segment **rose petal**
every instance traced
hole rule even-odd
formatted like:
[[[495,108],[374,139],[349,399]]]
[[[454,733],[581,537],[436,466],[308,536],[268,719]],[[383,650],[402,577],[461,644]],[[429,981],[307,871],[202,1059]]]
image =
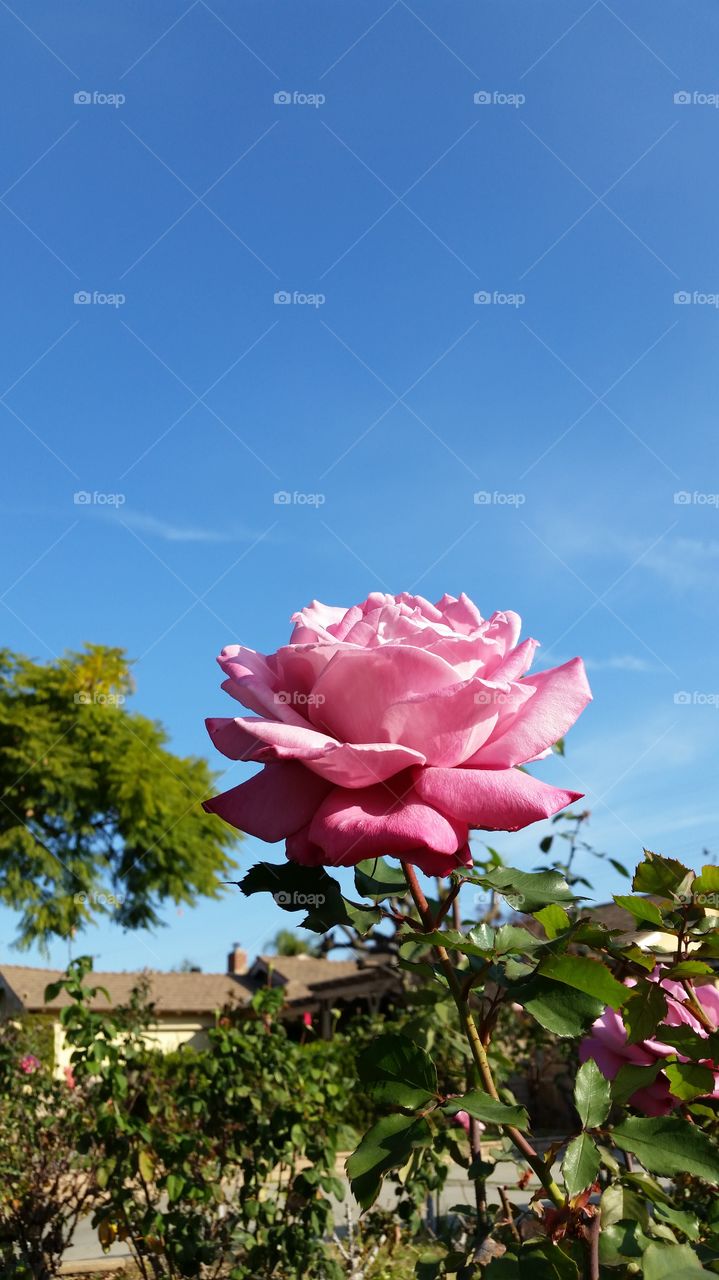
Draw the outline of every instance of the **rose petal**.
[[[481,829],[514,831],[552,815],[567,805],[581,798],[581,794],[554,787],[516,769],[492,770],[461,768],[426,768],[415,773],[415,790],[420,798],[458,820]]]
[[[522,686],[535,689],[529,702],[506,721],[501,718],[495,734],[470,763],[485,769],[502,769],[525,763],[558,741],[574,723],[592,697],[582,660],[577,658],[559,667],[536,674],[522,681]]]
[[[418,849],[426,849],[442,855],[454,855],[467,841],[466,825],[439,812],[421,800],[413,790],[408,775],[400,775],[391,787],[381,784],[358,791],[333,789],[320,806],[310,824],[309,841],[324,850],[328,865],[353,865],[366,858],[381,855],[404,855]]]
[[[231,825],[248,834],[268,842],[274,842],[293,834],[308,823],[320,803],[331,789],[329,784],[296,763],[268,765],[247,781],[226,792],[204,802],[203,808],[208,812],[216,814]]]
[[[282,724],[271,720],[239,717],[233,719],[211,718],[206,721],[208,731],[215,746],[230,759],[255,761],[265,763],[292,759],[301,761],[308,769],[338,786],[350,788],[362,788],[384,781],[410,766],[423,765],[426,759],[421,753],[405,747],[387,743],[355,744],[340,743],[312,728]]]

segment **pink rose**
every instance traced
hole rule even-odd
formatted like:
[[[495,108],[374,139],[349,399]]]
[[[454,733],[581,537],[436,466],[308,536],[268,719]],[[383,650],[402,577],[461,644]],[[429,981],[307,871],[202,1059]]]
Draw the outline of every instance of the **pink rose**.
[[[26,1074],[32,1074],[41,1067],[41,1062],[34,1054],[26,1054],[19,1062],[20,1069]]]
[[[309,1011],[305,1011],[302,1016],[302,1020],[304,1025],[307,1029],[312,1029],[313,1023],[312,1015]]]
[[[658,1039],[646,1040],[633,1045],[627,1044],[627,1032],[621,1017],[608,1007],[591,1028],[591,1033],[580,1045],[579,1056],[582,1063],[592,1057],[606,1079],[613,1080],[626,1063],[650,1067],[659,1060],[675,1055],[683,1062],[688,1061],[676,1049]],[[688,1007],[686,992],[680,983],[661,977],[661,967],[657,967],[650,976],[650,980],[658,981],[667,995],[667,1014],[660,1025],[673,1026],[687,1025],[703,1039],[708,1034]],[[668,1078],[662,1070],[653,1083],[636,1091],[629,1100],[633,1106],[651,1116],[665,1115],[675,1109],[681,1101],[671,1094]],[[719,1027],[719,991],[713,984],[695,987],[697,999],[715,1027]],[[709,1096],[719,1096],[719,1070],[714,1073],[714,1088]],[[626,986],[636,985],[635,979],[626,979]],[[713,1068],[713,1063],[707,1060],[705,1064]]]
[[[205,803],[205,808],[247,833],[270,842],[285,839],[288,858],[301,864],[347,866],[377,855],[399,856],[433,875],[448,875],[456,866],[471,865],[468,829],[515,830],[551,815],[582,796],[541,782],[515,767],[544,756],[575,721],[591,697],[581,659],[526,678],[538,642],[530,638],[519,644],[520,618],[500,611],[485,621],[470,599],[446,596],[434,606],[420,596],[371,594],[364,603],[345,610],[314,602],[295,616],[291,642],[268,657],[237,645],[227,646],[218,659],[227,678],[222,687],[256,715],[207,720],[212,742],[230,759],[260,762],[266,767],[249,780]]]

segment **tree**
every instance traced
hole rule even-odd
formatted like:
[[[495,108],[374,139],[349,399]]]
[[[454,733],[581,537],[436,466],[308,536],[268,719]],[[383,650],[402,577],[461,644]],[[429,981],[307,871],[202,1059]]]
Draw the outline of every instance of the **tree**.
[[[68,652],[55,662],[41,663],[6,650],[0,652],[0,901],[21,913],[17,942],[21,948],[56,935],[64,937],[105,915],[128,929],[160,924],[158,910],[163,900],[191,904],[199,895],[217,896],[234,863],[229,852],[238,834],[202,809],[202,801],[217,790],[215,776],[201,757],[179,757],[168,749],[168,736],[162,725],[126,708],[126,699],[133,689],[129,660],[121,649],[89,644],[82,652]]]
[[[290,929],[280,929],[275,935],[270,944],[273,953],[281,956],[318,955],[319,951],[317,945],[304,939],[297,933]]]

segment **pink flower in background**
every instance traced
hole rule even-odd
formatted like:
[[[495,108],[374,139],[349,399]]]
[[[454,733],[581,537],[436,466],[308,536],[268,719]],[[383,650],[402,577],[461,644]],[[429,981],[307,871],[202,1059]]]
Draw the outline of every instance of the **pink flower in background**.
[[[549,754],[553,744],[569,729],[592,697],[580,658],[528,677],[537,642],[531,638],[519,643],[520,619],[515,613],[496,612],[485,621],[468,596],[445,596],[435,605],[418,596],[371,594],[363,604],[347,609],[314,603],[293,616],[295,626],[289,643],[268,657],[235,644],[224,649],[218,660],[226,676],[223,688],[256,715],[207,720],[213,744],[230,759],[255,761],[266,766],[251,779],[205,803],[205,808],[243,831],[269,842],[285,839],[288,858],[306,865],[348,866],[375,855],[398,856],[436,876],[471,863],[468,841],[469,828],[513,831],[551,815],[582,796],[539,781],[516,767]]]
[[[20,1060],[19,1065],[20,1069],[26,1074],[31,1074],[41,1068],[41,1062],[34,1054],[27,1054]]]
[[[580,1060],[594,1059],[603,1075],[612,1081],[623,1065],[630,1063],[641,1066],[650,1066],[663,1059],[676,1055],[680,1061],[688,1061],[676,1049],[658,1039],[645,1040],[634,1045],[627,1044],[627,1032],[620,1015],[609,1007],[592,1026],[590,1035],[580,1045],[579,1054]],[[667,994],[667,1013],[661,1024],[669,1027],[687,1025],[701,1037],[705,1039],[708,1033],[688,1007],[686,992],[680,983],[661,977],[662,969],[658,966],[650,976],[650,980],[660,982],[662,988]],[[669,1080],[661,1070],[654,1082],[636,1091],[629,1100],[633,1106],[651,1116],[665,1115],[675,1109],[681,1103],[670,1091]],[[719,1028],[719,991],[713,984],[695,987],[697,999],[714,1026]],[[714,1088],[710,1096],[719,1096],[719,1070],[714,1072]],[[626,985],[635,985],[635,979],[626,979]],[[705,1064],[713,1068],[713,1063],[707,1060]]]
[[[468,1113],[464,1109],[456,1112],[452,1118],[452,1122],[461,1126],[468,1135],[470,1131],[471,1119]],[[476,1121],[478,1132],[481,1133],[485,1131],[486,1126],[480,1121]]]
[[[74,1075],[72,1066],[68,1064],[64,1068],[64,1074],[67,1086],[71,1089],[75,1089],[77,1083]]]
[[[307,1011],[305,1011],[302,1016],[302,1020],[305,1027],[312,1030],[313,1022],[311,1013]]]

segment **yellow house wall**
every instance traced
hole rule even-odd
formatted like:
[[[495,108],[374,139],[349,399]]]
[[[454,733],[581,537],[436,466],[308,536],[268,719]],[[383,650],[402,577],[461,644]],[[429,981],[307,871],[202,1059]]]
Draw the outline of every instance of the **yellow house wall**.
[[[208,1043],[207,1031],[215,1023],[214,1015],[198,1015],[193,1017],[167,1017],[149,1027],[143,1038],[148,1045],[165,1053],[172,1052],[184,1044],[196,1049],[205,1048]],[[65,1067],[70,1064],[72,1047],[66,1043],[61,1023],[56,1020],[53,1025],[55,1070],[57,1075],[63,1075]]]

